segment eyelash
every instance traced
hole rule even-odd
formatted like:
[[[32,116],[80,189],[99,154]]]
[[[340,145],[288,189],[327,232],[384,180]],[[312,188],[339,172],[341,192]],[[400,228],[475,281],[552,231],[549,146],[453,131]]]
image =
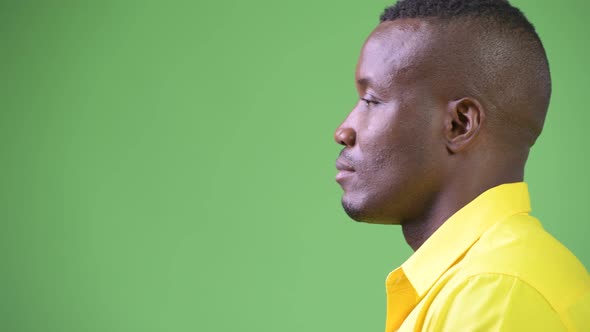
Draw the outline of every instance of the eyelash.
[[[365,102],[367,106],[370,106],[371,104],[376,105],[380,104],[379,103],[379,102],[372,100],[367,99],[365,98],[361,98],[361,100]]]

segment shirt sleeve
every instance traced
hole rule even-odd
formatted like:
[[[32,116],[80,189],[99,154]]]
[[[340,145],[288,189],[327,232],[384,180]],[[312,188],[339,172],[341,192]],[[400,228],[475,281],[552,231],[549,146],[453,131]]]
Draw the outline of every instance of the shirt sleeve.
[[[483,274],[469,278],[460,285],[452,290],[448,297],[433,302],[426,317],[423,331],[435,332],[444,331],[566,331],[565,327],[557,313],[541,294],[532,287],[516,277],[499,274]]]

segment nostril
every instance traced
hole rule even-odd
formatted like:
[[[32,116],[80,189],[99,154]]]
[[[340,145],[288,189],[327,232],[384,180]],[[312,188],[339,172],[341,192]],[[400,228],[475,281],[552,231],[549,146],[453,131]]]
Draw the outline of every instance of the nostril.
[[[343,135],[343,130],[339,128],[336,132],[335,135],[335,140],[338,144],[343,145],[345,145],[345,139]]]
[[[347,146],[351,146],[355,144],[355,138],[356,140],[355,134],[353,130],[349,128],[340,128],[336,131],[335,138],[336,142],[341,145]]]

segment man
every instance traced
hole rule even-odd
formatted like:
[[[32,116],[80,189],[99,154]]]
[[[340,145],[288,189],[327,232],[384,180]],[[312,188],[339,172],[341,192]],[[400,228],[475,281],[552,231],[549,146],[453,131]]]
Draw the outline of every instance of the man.
[[[575,256],[545,231],[537,220],[528,214],[530,210],[527,186],[523,181],[525,164],[530,149],[542,130],[551,92],[551,82],[546,54],[534,28],[519,10],[502,0],[403,0],[385,10],[380,23],[364,43],[356,71],[356,84],[360,100],[335,133],[335,140],[344,147],[336,163],[339,172],[336,179],[344,190],[342,201],[344,209],[351,218],[363,222],[401,225],[405,238],[415,252],[406,262],[387,277],[387,331],[590,331],[590,276]]]

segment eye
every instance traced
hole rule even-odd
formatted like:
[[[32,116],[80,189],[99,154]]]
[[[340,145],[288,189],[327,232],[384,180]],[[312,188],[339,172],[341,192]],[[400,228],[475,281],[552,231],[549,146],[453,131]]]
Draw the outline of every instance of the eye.
[[[380,103],[378,102],[377,101],[366,98],[361,98],[362,101],[368,106],[374,105],[378,105]]]

